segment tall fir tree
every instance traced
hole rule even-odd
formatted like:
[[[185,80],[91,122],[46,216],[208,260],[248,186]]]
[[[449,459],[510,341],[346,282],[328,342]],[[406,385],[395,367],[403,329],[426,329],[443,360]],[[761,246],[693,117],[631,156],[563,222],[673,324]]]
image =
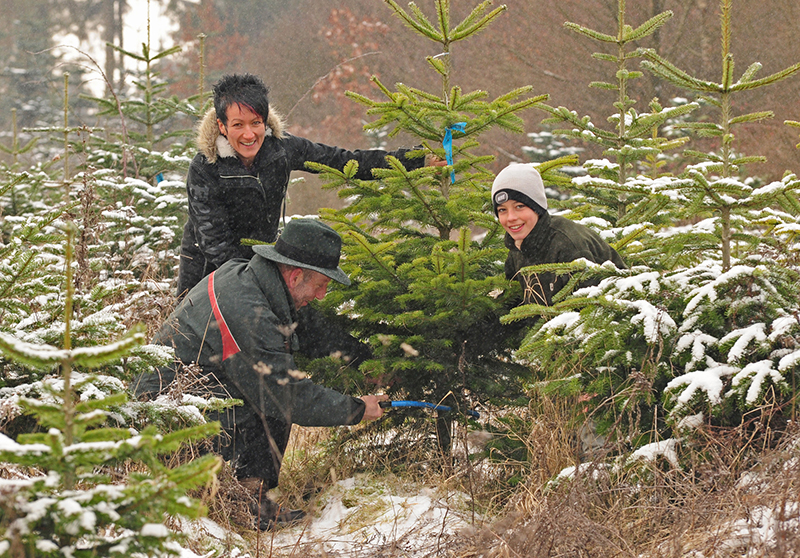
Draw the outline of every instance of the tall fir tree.
[[[342,173],[327,169],[324,175],[330,188],[336,188],[349,205],[341,210],[326,210],[321,213],[344,236],[343,266],[354,282],[350,288],[333,290],[323,302],[328,309],[344,309],[356,321],[355,332],[371,342],[375,357],[361,365],[360,370],[394,397],[406,397],[453,405],[461,409],[485,402],[506,402],[518,395],[525,368],[510,361],[512,328],[503,328],[497,320],[516,295],[502,276],[502,230],[490,212],[489,190],[493,176],[486,168],[492,157],[479,154],[479,136],[494,127],[518,133],[524,130],[518,113],[545,100],[547,95],[531,96],[532,86],[521,87],[490,101],[485,91],[466,92],[452,83],[451,46],[480,32],[503,13],[505,6],[490,10],[490,1],[479,3],[461,23],[451,22],[449,0],[434,1],[435,19],[431,20],[412,2],[407,12],[392,0],[385,0],[393,13],[418,35],[435,43],[440,55],[428,57],[428,63],[441,79],[441,93],[430,93],[398,82],[394,91],[373,77],[385,100],[378,101],[350,92],[349,96],[368,107],[368,113],[376,118],[364,128],[370,131],[390,127],[390,137],[404,131],[422,142],[418,155],[435,154],[449,164],[445,167],[426,167],[409,172],[393,158],[388,169],[374,171],[375,181],[354,180],[355,164],[348,164]],[[448,446],[447,434],[440,428],[440,442]],[[497,299],[490,294],[505,290]]]

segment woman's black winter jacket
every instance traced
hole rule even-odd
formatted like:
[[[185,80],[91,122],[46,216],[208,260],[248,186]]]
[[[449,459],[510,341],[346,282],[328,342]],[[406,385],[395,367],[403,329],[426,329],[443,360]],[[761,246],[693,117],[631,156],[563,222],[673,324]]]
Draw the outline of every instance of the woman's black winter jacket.
[[[386,155],[396,156],[409,170],[423,166],[424,157],[407,159],[407,149],[390,152],[378,150],[361,150],[351,151],[314,142],[286,133],[280,117],[271,110],[267,122],[267,131],[263,144],[250,169],[242,163],[226,138],[220,134],[215,112],[212,108],[205,116],[198,129],[198,153],[192,161],[188,172],[187,185],[189,216],[183,232],[177,293],[182,295],[209,273],[232,258],[252,258],[253,250],[240,244],[241,239],[252,239],[265,242],[275,242],[291,171],[305,170],[305,162],[316,162],[341,170],[348,161],[357,160],[359,167],[356,179],[372,179],[371,169],[387,167]]]

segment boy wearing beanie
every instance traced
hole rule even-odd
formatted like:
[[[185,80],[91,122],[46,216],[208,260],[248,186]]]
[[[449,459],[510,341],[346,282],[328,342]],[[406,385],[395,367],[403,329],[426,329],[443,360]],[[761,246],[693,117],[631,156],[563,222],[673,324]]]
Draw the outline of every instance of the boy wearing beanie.
[[[533,165],[512,163],[496,176],[491,191],[494,212],[505,231],[505,245],[510,250],[505,265],[505,273],[508,280],[516,278],[522,287],[524,295],[523,304],[552,305],[552,298],[569,280],[568,276],[558,276],[549,272],[526,276],[518,272],[523,268],[534,265],[571,262],[583,258],[598,264],[610,261],[621,270],[627,267],[617,252],[596,233],[585,226],[560,216],[552,216],[548,213],[544,185],[540,175]],[[579,284],[578,288],[593,285],[593,280]]]

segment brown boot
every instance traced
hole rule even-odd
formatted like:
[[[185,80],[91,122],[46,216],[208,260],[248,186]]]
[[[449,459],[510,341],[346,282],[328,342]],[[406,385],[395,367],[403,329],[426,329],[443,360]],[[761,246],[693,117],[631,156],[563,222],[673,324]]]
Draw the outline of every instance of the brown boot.
[[[304,511],[300,510],[292,510],[281,506],[268,498],[263,497],[260,504],[254,504],[251,508],[253,514],[256,518],[257,528],[262,531],[271,530],[277,527],[292,525],[302,520],[306,515]]]
[[[262,479],[256,478],[248,478],[238,480],[252,495],[253,498],[250,504],[250,511],[255,517],[256,526],[260,531],[271,530],[277,526],[284,525],[288,526],[302,520],[306,514],[301,510],[292,510],[281,506],[267,497]]]

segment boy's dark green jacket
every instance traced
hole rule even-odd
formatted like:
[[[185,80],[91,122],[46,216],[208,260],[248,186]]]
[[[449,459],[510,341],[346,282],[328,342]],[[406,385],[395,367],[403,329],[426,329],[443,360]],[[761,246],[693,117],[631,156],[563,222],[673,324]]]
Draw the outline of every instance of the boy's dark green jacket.
[[[569,279],[567,275],[558,276],[550,272],[536,274],[529,276],[519,273],[522,268],[535,265],[558,263],[566,263],[583,258],[598,264],[610,261],[618,268],[623,269],[627,268],[620,255],[596,233],[585,226],[560,216],[553,216],[545,212],[539,219],[535,227],[523,241],[519,250],[510,234],[505,234],[505,245],[510,251],[505,263],[505,273],[508,280],[517,279],[523,290],[524,304],[537,304],[550,306],[554,295],[565,286]],[[578,287],[592,286],[598,280],[582,282]]]

